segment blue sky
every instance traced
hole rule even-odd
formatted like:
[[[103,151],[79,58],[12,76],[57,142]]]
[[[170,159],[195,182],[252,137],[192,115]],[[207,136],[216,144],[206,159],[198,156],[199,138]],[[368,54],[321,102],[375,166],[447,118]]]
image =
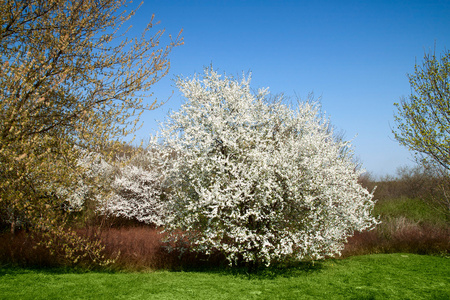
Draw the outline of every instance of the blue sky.
[[[168,102],[156,110],[143,114],[144,125],[137,133],[137,139],[145,139],[157,130],[158,124],[172,110],[178,110],[183,99],[172,83],[176,75],[191,76],[196,73],[203,73],[203,68],[212,64],[218,72],[240,77],[243,73],[252,72],[252,84],[253,88],[268,87],[272,94],[284,93],[288,97],[306,99],[311,91],[321,101],[322,107],[334,126],[345,134],[346,139],[351,140],[356,154],[366,170],[377,176],[395,173],[398,167],[413,164],[411,153],[395,141],[391,129],[395,124],[393,120],[395,109],[393,103],[410,94],[410,86],[406,75],[413,72],[415,62],[421,62],[424,54],[436,48],[437,55],[450,48],[450,1],[375,1],[213,1],[146,1],[131,21],[134,30],[141,31],[153,13],[160,24],[154,29],[165,29],[167,34],[176,35],[183,28],[184,45],[173,50],[170,56],[171,66],[169,74],[154,86],[153,91],[158,99],[164,100],[175,92]]]

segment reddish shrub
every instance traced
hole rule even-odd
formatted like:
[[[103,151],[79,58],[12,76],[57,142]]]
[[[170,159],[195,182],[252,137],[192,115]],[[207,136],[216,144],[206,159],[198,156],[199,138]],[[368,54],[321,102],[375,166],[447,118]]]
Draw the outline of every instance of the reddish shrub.
[[[37,245],[38,239],[22,231],[12,235],[9,233],[0,234],[0,262],[4,264],[9,264],[27,267],[52,267],[60,265],[60,262],[53,256],[50,253],[45,247]]]
[[[226,259],[219,253],[209,256],[193,253],[186,251],[182,253],[178,251],[169,252],[162,241],[161,230],[147,226],[133,226],[135,227],[105,228],[101,230],[94,227],[77,231],[92,238],[99,237],[105,246],[104,254],[109,258],[118,258],[111,268],[137,271],[142,270],[168,269],[172,270],[208,268],[226,266]],[[353,237],[349,238],[342,255],[344,257],[376,253],[387,253],[402,252],[422,254],[445,254],[450,252],[450,228],[415,223],[403,218],[395,218],[379,225],[375,230],[355,233]],[[48,250],[41,246],[37,246],[38,238],[29,235],[24,232],[20,232],[13,236],[8,232],[0,235],[0,263],[24,266],[45,267],[63,266],[65,262],[50,254]],[[93,266],[86,262],[81,262],[86,266]]]
[[[188,248],[182,252],[178,250],[173,251],[169,251],[162,240],[164,236],[160,229],[153,228],[146,226],[139,226],[141,227],[113,228],[103,230],[100,237],[103,244],[106,246],[105,251],[108,256],[112,258],[117,257],[118,252],[121,252],[113,267],[115,268],[131,270],[156,269],[178,269],[212,267],[224,264],[224,258],[219,254],[208,256],[190,252]]]
[[[450,227],[441,227],[424,224],[420,225],[411,222],[401,218],[400,217],[388,224],[381,224],[375,230],[357,233],[353,237],[349,238],[342,255],[344,257],[375,253],[386,253],[403,252],[421,254],[446,254],[450,252]]]

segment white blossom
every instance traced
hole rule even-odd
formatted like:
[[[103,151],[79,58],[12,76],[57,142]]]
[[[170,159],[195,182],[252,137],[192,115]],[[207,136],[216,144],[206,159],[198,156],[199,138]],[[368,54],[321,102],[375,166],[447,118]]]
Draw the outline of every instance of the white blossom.
[[[139,158],[145,160],[136,165],[136,161],[132,161],[127,165],[120,168],[112,183],[113,195],[103,202],[102,212],[111,215],[134,219],[138,221],[159,226],[163,225],[166,212],[165,203],[162,194],[161,175],[162,173],[157,166],[151,164],[151,159],[148,158],[150,152],[145,156]]]
[[[132,219],[145,223],[161,226],[166,214],[165,202],[163,201],[161,171],[153,157],[158,157],[157,152],[148,151],[144,154],[138,154],[131,159],[123,157],[117,157],[115,161],[108,163],[97,152],[82,151],[77,164],[83,169],[83,173],[78,178],[78,183],[72,190],[60,189],[59,195],[67,200],[69,210],[73,211],[82,209],[88,199],[94,200],[97,205],[97,211],[101,214]]]
[[[52,188],[58,196],[65,199],[67,204],[66,208],[70,211],[80,211],[84,206],[87,199],[91,198],[101,202],[105,197],[106,188],[114,175],[115,167],[107,162],[100,154],[75,147],[74,150],[78,152],[79,156],[77,160],[77,165],[82,171],[75,176],[76,184],[71,185],[70,187],[53,185]]]
[[[290,258],[299,259],[319,259],[329,255],[339,254],[347,237],[358,231],[373,228],[377,221],[370,215],[374,204],[373,195],[356,182],[360,173],[353,162],[351,144],[334,138],[329,121],[323,117],[317,103],[298,103],[295,109],[282,103],[282,99],[267,102],[268,90],[259,90],[256,95],[250,92],[250,79],[236,80],[221,76],[209,68],[202,78],[178,79],[177,84],[186,99],[180,110],[172,113],[163,125],[160,135],[155,140],[154,145],[169,153],[159,156],[164,185],[170,192],[165,196],[169,210],[164,226],[174,239],[179,235],[180,230],[186,233],[194,250],[209,253],[214,250],[223,252],[232,264],[242,260],[248,262],[263,262],[268,265],[272,262]]]

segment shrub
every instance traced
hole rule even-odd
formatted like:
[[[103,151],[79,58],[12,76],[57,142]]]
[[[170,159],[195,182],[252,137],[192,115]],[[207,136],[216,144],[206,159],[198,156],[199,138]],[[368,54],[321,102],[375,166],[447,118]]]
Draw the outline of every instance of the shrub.
[[[165,226],[170,238],[180,239],[179,231],[186,233],[180,238],[188,241],[190,249],[208,254],[217,251],[223,253],[231,264],[245,262],[254,265],[290,259],[317,259],[340,252],[347,237],[354,232],[372,228],[377,222],[370,214],[373,207],[372,195],[358,183],[359,172],[355,165],[350,144],[334,137],[332,128],[320,112],[319,105],[312,103],[299,103],[295,109],[283,104],[281,98],[267,101],[268,90],[261,90],[255,95],[250,92],[250,79],[239,81],[226,77],[222,78],[216,72],[207,69],[203,78],[179,79],[177,84],[187,100],[178,112],[173,112],[163,126],[161,134],[151,142],[152,148],[165,150],[166,154],[159,157],[162,168],[165,187],[172,191],[166,196],[170,210]]]

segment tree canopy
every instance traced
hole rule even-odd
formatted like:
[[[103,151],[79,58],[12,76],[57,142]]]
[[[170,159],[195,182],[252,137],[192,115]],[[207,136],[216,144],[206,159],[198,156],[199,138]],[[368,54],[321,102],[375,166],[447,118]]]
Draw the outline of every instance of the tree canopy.
[[[288,259],[317,259],[340,252],[347,237],[355,231],[372,228],[377,222],[371,215],[373,205],[372,194],[358,184],[359,171],[353,161],[350,144],[334,137],[332,128],[320,112],[318,104],[310,103],[299,103],[295,109],[283,104],[282,99],[267,101],[268,91],[264,89],[253,94],[250,89],[250,79],[236,80],[219,74],[208,68],[202,78],[196,77],[189,79],[181,78],[176,82],[186,99],[180,110],[172,113],[163,127],[161,133],[151,145],[152,153],[157,153],[162,169],[165,189],[170,191],[165,199],[168,211],[165,221],[166,229],[174,240],[189,241],[190,248],[196,251],[209,253],[216,251],[223,253],[231,263],[267,264]]]
[[[404,99],[399,103],[395,103],[397,110],[395,117],[397,125],[397,130],[394,130],[395,137],[400,143],[416,153],[419,159],[426,158],[448,172],[450,169],[450,51],[445,51],[439,59],[435,54],[425,54],[423,64],[416,64],[414,73],[408,76],[412,92],[408,99]]]
[[[56,228],[63,224],[64,198],[68,190],[72,190],[84,168],[77,162],[81,151],[96,149],[107,160],[117,140],[134,131],[141,112],[146,109],[154,109],[161,102],[144,103],[152,95],[150,87],[167,73],[170,66],[168,56],[172,49],[182,43],[181,36],[171,39],[165,47],[160,42],[165,30],[160,30],[150,34],[155,23],[152,17],[140,37],[129,38],[128,29],[123,27],[136,12],[126,10],[128,4],[126,0],[0,0],[0,160],[0,198],[2,221],[11,223],[12,232],[20,222],[41,232],[64,232]]]

